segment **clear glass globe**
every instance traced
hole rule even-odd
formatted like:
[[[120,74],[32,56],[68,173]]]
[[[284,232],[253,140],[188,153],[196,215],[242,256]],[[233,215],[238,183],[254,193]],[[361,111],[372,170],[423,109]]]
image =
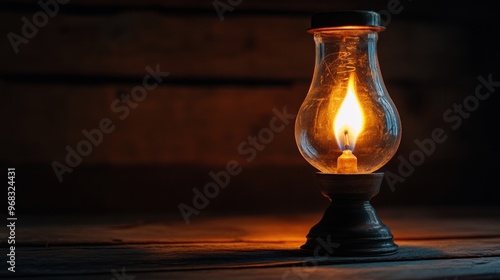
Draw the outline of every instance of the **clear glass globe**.
[[[401,138],[401,124],[398,112],[385,87],[379,66],[376,47],[379,33],[385,28],[374,26],[335,26],[312,29],[308,32],[314,35],[316,57],[314,74],[309,91],[298,112],[295,125],[295,136],[297,145],[301,154],[310,164],[323,173],[370,173],[378,170],[392,158],[398,149]],[[356,168],[346,172],[341,172],[341,164],[348,166],[354,163]]]

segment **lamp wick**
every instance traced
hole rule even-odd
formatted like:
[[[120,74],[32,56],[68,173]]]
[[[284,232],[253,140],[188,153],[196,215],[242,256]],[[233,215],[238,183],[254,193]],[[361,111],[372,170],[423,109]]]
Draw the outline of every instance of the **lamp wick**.
[[[345,150],[346,149],[350,150],[348,136],[348,132],[346,129],[344,132]]]

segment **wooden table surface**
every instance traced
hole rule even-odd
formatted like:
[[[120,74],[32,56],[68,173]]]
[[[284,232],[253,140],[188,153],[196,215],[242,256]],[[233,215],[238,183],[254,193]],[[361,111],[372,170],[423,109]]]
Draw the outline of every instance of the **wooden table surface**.
[[[311,226],[318,221],[323,213],[313,213],[297,215],[217,215],[203,214],[187,226],[179,215],[143,215],[139,214],[78,217],[66,216],[20,216],[16,228],[16,273],[11,273],[5,268],[0,273],[0,278],[49,280],[66,279],[78,280],[83,279],[129,280],[152,279],[448,279],[500,279],[500,208],[422,208],[386,208],[377,210],[383,222],[390,227],[400,248],[398,254],[378,257],[332,257],[319,261],[302,254],[298,250]],[[5,258],[6,238],[2,238],[2,254]]]

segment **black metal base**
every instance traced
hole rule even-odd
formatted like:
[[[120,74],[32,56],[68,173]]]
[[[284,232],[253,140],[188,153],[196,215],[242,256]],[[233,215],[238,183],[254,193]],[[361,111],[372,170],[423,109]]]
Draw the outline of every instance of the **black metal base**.
[[[394,243],[392,234],[389,228],[381,222],[369,201],[373,197],[378,194],[384,173],[356,174],[333,174],[317,173],[323,195],[330,199],[331,203],[318,223],[312,227],[307,237],[306,243],[300,247],[301,251],[308,254],[318,256],[366,256],[395,254],[399,247]]]

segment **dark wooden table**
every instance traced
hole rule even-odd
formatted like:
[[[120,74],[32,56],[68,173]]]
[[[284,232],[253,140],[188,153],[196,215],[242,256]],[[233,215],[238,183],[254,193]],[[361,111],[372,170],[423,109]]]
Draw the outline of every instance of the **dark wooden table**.
[[[79,217],[63,216],[27,216],[19,217],[16,233],[16,273],[8,272],[6,268],[0,273],[0,278],[49,280],[66,279],[78,280],[83,279],[128,279],[332,279],[500,279],[500,208],[413,208],[377,209],[382,221],[390,227],[400,248],[398,254],[381,257],[334,257],[318,261],[297,251],[310,227],[321,217],[322,213],[314,213],[298,215],[232,215],[225,216],[204,214],[187,226],[178,215],[143,215],[139,214]],[[7,245],[2,237],[2,255],[4,260]]]

